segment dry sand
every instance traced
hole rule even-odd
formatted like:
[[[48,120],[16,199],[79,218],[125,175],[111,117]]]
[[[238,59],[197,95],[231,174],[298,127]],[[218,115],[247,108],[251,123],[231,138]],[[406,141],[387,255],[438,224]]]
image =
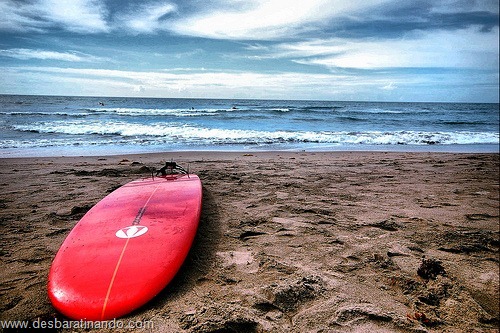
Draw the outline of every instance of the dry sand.
[[[358,152],[308,153],[303,152],[241,153],[172,153],[123,156],[8,159],[0,159],[0,223],[1,227],[0,320],[65,320],[52,308],[46,293],[47,276],[51,261],[65,237],[86,211],[108,193],[130,180],[146,175],[144,166],[161,166],[163,161],[173,159],[199,175],[203,183],[203,209],[200,227],[190,255],[175,280],[151,302],[124,318],[124,322],[149,320],[154,328],[110,330],[63,329],[59,331],[188,332],[499,332],[499,154],[396,153]]]

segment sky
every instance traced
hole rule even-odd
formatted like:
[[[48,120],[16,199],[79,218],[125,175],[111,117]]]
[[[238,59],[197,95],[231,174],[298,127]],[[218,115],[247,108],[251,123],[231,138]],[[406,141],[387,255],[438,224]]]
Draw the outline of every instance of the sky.
[[[164,1],[94,0],[0,0],[0,94],[15,94],[190,98],[300,99],[305,100],[421,102],[499,102],[499,0],[491,0],[257,0],[180,0]]]

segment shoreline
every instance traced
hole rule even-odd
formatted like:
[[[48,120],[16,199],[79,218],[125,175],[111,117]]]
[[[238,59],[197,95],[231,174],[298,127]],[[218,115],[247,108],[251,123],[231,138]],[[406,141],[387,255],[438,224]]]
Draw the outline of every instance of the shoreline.
[[[149,167],[156,167],[160,168],[165,161],[173,159],[179,163],[175,158],[180,158],[181,163],[192,161],[204,163],[213,160],[232,158],[238,162],[241,158],[252,159],[259,159],[264,158],[270,160],[288,158],[295,159],[292,157],[301,156],[313,157],[316,156],[324,156],[328,158],[341,157],[357,157],[372,156],[376,157],[399,156],[439,156],[488,156],[500,159],[500,153],[494,152],[450,152],[446,151],[442,152],[424,151],[397,151],[349,150],[327,151],[283,150],[250,151],[230,150],[224,151],[202,150],[180,150],[178,151],[148,152],[139,152],[119,154],[120,153],[113,153],[102,155],[73,155],[51,156],[24,156],[0,157],[0,163],[4,162],[6,166],[14,162],[26,161],[29,164],[35,160],[50,163],[54,161],[61,161],[66,160],[72,162],[83,162],[83,165],[92,161],[97,161],[103,165],[115,163],[121,166],[128,161],[132,161],[139,165],[149,163]]]
[[[0,272],[0,320],[66,320],[50,306],[46,291],[48,270],[60,244],[85,212],[112,190],[131,180],[148,176],[147,167],[160,167],[164,161],[172,159],[200,176],[203,184],[203,207],[199,230],[188,259],[172,283],[143,307],[122,319],[126,321],[153,321],[154,327],[137,332],[207,332],[237,329],[250,332],[357,331],[397,332],[401,331],[436,332],[463,331],[498,332],[499,276],[499,153],[467,153],[344,151],[313,152],[307,151],[241,151],[235,152],[185,151],[96,156],[30,157],[0,158],[0,221],[2,229],[1,263],[6,268]],[[419,275],[425,259],[437,260],[444,269],[433,275]],[[103,332],[130,332],[110,329]]]
[[[392,146],[378,145],[343,146],[333,147],[317,147],[311,146],[299,148],[287,149],[271,149],[238,146],[224,149],[215,149],[211,147],[204,149],[199,147],[194,149],[177,149],[160,151],[155,147],[149,147],[149,149],[139,150],[129,147],[114,147],[110,149],[106,146],[100,147],[72,147],[68,149],[67,147],[45,147],[30,149],[17,149],[11,148],[0,150],[0,159],[7,158],[35,158],[52,157],[105,156],[125,155],[148,154],[171,153],[185,152],[186,153],[209,152],[214,154],[228,152],[237,153],[290,152],[331,153],[340,152],[349,152],[414,153],[444,153],[473,154],[490,154],[500,153],[500,146],[491,144],[482,144],[478,145],[396,145]]]

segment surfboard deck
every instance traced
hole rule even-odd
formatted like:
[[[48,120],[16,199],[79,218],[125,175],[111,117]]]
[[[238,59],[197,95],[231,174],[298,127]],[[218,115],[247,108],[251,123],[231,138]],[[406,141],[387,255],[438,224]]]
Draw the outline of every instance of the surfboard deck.
[[[50,300],[56,309],[69,318],[80,320],[107,320],[120,317],[140,307],[154,297],[173,279],[187,256],[195,236],[199,222],[201,210],[202,188],[200,178],[194,174],[184,175],[179,174],[165,177],[154,177],[129,182],[108,195],[89,210],[75,226],[64,241],[54,259],[49,272],[48,292]]]

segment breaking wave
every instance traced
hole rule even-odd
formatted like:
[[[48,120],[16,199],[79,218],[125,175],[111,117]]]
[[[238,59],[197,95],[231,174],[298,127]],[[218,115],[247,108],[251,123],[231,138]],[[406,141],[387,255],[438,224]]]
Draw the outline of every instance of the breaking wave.
[[[133,124],[125,122],[95,122],[67,122],[39,123],[15,126],[16,130],[20,131],[38,133],[49,133],[69,136],[67,140],[74,140],[74,136],[96,136],[98,142],[102,143],[102,137],[108,137],[113,136],[115,141],[134,143],[140,142],[153,144],[155,143],[174,142],[189,144],[244,144],[248,145],[292,143],[319,143],[355,145],[359,144],[372,145],[428,145],[439,144],[443,145],[454,144],[493,144],[499,142],[499,133],[462,131],[456,132],[400,131],[364,131],[360,132],[346,131],[273,131],[209,128],[177,123]],[[16,144],[11,141],[1,143],[4,148],[7,143],[10,147]],[[40,143],[46,145],[51,143],[46,140]]]

